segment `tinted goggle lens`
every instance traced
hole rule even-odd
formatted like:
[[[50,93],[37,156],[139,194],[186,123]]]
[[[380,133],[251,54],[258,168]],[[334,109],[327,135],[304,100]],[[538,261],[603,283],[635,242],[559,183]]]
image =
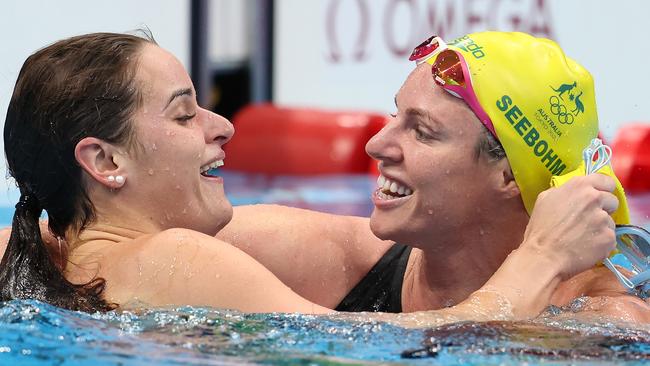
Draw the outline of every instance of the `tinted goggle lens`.
[[[650,269],[650,233],[643,228],[631,226],[619,226],[616,231],[617,247],[620,252],[629,260],[632,265],[634,270],[639,273]]]
[[[430,37],[415,48],[409,58],[410,61],[416,61],[421,59],[429,55],[439,48],[440,44],[436,35]]]
[[[461,61],[459,55],[453,50],[448,49],[441,52],[437,57],[432,66],[432,71],[434,79],[440,86],[451,85],[465,87],[466,84]]]

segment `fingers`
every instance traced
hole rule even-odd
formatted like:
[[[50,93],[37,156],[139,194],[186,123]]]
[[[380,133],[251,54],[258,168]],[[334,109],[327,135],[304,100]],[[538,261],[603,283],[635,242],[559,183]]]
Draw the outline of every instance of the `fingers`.
[[[616,184],[615,180],[611,177],[604,174],[591,174],[584,177],[585,181],[592,185],[596,189],[602,191],[609,192],[613,192],[616,188]]]
[[[619,205],[619,201],[617,197],[613,194],[608,192],[601,192],[599,193],[600,199],[600,205],[604,211],[611,215],[613,213],[617,210]]]
[[[612,193],[616,188],[616,181],[612,177],[602,174],[592,174],[587,176],[577,177],[573,179],[573,183],[577,185],[572,187],[593,187],[596,191],[594,196],[593,190],[588,196],[596,199],[596,203],[606,212],[610,214],[614,213],[618,208],[619,204],[618,198]],[[586,190],[581,190],[587,193],[590,189]],[[577,188],[570,188],[573,190]]]

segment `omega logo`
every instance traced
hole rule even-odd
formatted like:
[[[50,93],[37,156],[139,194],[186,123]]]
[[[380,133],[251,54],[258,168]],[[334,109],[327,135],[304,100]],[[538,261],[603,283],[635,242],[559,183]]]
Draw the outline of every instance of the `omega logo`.
[[[325,14],[325,29],[326,59],[331,63],[354,62],[366,62],[372,55],[372,47],[379,45],[395,58],[403,58],[409,55],[415,45],[434,34],[447,38],[487,29],[498,29],[506,31],[520,31],[553,39],[549,0],[329,0]],[[482,52],[477,47],[475,56],[480,57]],[[381,37],[380,41],[373,37]]]

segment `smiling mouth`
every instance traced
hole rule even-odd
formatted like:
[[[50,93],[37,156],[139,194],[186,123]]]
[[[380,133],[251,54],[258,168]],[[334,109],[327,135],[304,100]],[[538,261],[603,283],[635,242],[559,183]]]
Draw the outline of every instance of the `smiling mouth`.
[[[412,189],[397,182],[380,175],[377,180],[378,191],[377,192],[377,196],[382,199],[386,200],[402,198],[414,194]]]
[[[224,164],[223,160],[218,160],[206,165],[205,165],[200,168],[200,174],[205,177],[218,177],[218,176],[217,172],[219,167],[223,166]]]

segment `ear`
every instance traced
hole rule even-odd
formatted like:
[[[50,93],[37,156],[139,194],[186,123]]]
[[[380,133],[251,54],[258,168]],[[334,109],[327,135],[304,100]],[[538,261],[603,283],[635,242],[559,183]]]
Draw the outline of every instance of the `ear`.
[[[124,167],[120,166],[122,154],[115,146],[102,140],[92,137],[88,137],[81,140],[76,146],[74,151],[76,160],[84,171],[97,182],[111,189],[120,188],[121,185],[113,180],[109,180],[109,176],[125,176]]]
[[[497,162],[497,171],[500,176],[498,183],[498,190],[507,198],[511,198],[516,197],[521,195],[521,192],[515,180],[514,175],[506,157]]]

